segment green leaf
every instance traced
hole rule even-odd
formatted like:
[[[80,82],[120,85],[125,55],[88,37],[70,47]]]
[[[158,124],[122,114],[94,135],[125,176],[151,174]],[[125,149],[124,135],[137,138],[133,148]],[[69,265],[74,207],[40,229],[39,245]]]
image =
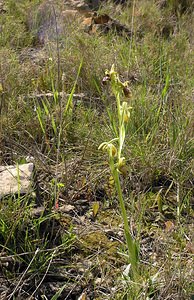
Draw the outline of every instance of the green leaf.
[[[100,204],[99,206],[99,202],[94,202],[92,207],[93,213],[93,217],[95,218],[96,217],[99,210]]]

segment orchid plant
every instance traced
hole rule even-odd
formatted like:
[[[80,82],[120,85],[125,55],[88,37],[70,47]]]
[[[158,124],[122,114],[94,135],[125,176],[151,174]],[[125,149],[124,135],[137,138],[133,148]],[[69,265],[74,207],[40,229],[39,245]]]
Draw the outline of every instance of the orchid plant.
[[[117,110],[118,125],[116,137],[107,142],[103,142],[98,148],[104,150],[108,152],[110,169],[113,177],[118,196],[121,212],[122,217],[124,224],[124,229],[125,235],[128,251],[129,258],[129,262],[131,265],[131,273],[134,280],[138,274],[138,252],[136,243],[133,239],[131,234],[124,200],[121,186],[120,177],[123,173],[124,176],[126,173],[126,161],[124,156],[122,156],[122,152],[124,145],[126,133],[126,126],[129,121],[130,115],[130,110],[132,109],[126,101],[121,101],[122,98],[128,98],[132,95],[128,86],[128,82],[121,83],[118,73],[114,70],[114,65],[112,65],[111,70],[106,72],[103,81],[104,85],[105,84],[110,81],[111,88],[116,100]]]

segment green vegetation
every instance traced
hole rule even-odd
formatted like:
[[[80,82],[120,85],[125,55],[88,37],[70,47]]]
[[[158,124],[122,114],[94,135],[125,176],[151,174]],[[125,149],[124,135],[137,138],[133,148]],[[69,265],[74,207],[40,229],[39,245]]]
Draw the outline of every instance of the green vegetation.
[[[35,164],[36,174],[34,181],[37,188],[36,194],[7,196],[0,200],[0,299],[80,299],[110,299],[137,300],[158,299],[187,300],[193,298],[192,273],[193,246],[192,237],[194,160],[193,155],[193,58],[194,22],[192,1],[138,0],[123,8],[110,1],[98,9],[100,14],[107,14],[131,30],[132,35],[120,34],[114,29],[92,32],[83,29],[82,20],[77,17],[70,21],[63,17],[64,1],[57,0],[53,6],[45,1],[7,0],[0,3],[0,165],[20,164],[32,157]],[[102,84],[105,76],[110,78],[112,73],[104,73],[115,64],[117,88],[112,84]],[[98,149],[99,145],[109,150],[109,164],[106,154]],[[126,95],[131,91],[130,98],[124,99],[123,90]],[[126,87],[121,82],[129,82]]]
[[[130,97],[130,91],[127,85],[127,82],[123,83],[121,82],[117,73],[114,69],[114,64],[111,68],[111,70],[106,72],[106,75],[103,81],[105,85],[110,80],[111,87],[115,97],[117,109],[118,128],[116,128],[115,124],[117,120],[114,119],[114,115],[109,112],[110,118],[112,122],[112,130],[115,131],[116,138],[115,138],[108,142],[104,142],[99,146],[99,150],[100,149],[108,151],[109,159],[109,164],[111,172],[118,195],[119,203],[121,211],[122,219],[123,219],[125,236],[128,249],[129,261],[131,265],[132,273],[132,278],[136,280],[138,279],[138,253],[137,246],[134,241],[130,231],[126,209],[122,191],[120,179],[120,175],[126,175],[127,169],[126,171],[125,158],[121,154],[124,146],[126,130],[126,126],[129,121],[131,108],[126,101],[121,102],[121,98]],[[117,147],[114,144],[115,141],[118,144]]]

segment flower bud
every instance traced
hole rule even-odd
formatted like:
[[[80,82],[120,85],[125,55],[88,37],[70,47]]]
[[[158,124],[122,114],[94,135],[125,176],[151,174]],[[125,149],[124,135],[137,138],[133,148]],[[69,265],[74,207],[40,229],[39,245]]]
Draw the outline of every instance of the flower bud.
[[[131,98],[132,94],[130,88],[124,84],[123,87],[123,92],[126,98]]]
[[[123,119],[124,123],[128,123],[130,115],[129,113],[125,113],[123,116]]]

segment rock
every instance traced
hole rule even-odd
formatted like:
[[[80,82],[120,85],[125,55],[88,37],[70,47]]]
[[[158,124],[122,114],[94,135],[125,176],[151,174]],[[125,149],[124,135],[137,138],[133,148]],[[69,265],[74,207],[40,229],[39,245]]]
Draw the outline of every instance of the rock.
[[[92,18],[92,22],[90,28],[90,32],[88,33],[94,33],[99,30],[104,33],[107,33],[112,30],[112,31],[117,33],[119,35],[129,38],[131,37],[133,33],[132,32],[128,27],[122,24],[118,21],[110,17],[109,15],[105,14],[99,14],[95,13]]]
[[[68,5],[77,9],[88,10],[92,9],[93,10],[97,10],[102,6],[107,3],[108,3],[108,0],[66,0],[65,3],[67,5]],[[119,4],[123,5],[124,4],[131,4],[131,1],[127,0],[113,0],[113,3],[117,5]]]
[[[64,205],[58,208],[57,211],[63,212],[64,213],[68,213],[74,210],[75,208],[76,207],[69,204],[65,205]]]
[[[66,0],[65,3],[66,6],[69,7],[79,10],[85,10],[83,11],[90,10],[90,8],[87,2],[89,1],[79,0]]]
[[[33,163],[29,163],[25,164],[19,165],[0,166],[0,198],[7,195],[14,194],[18,194],[20,191],[20,194],[25,194],[31,192],[32,192],[32,183],[33,171],[34,167]]]
[[[71,24],[76,22],[81,24],[82,20],[85,16],[91,15],[90,10],[87,4],[83,1],[67,1],[64,6],[60,7],[56,6],[58,5],[53,6],[50,2],[44,1],[37,7],[37,9],[29,12],[29,16],[27,22],[27,27],[29,31],[33,34],[34,38],[34,44],[38,46],[43,46],[48,42],[52,42],[64,37],[66,35],[67,25]]]

